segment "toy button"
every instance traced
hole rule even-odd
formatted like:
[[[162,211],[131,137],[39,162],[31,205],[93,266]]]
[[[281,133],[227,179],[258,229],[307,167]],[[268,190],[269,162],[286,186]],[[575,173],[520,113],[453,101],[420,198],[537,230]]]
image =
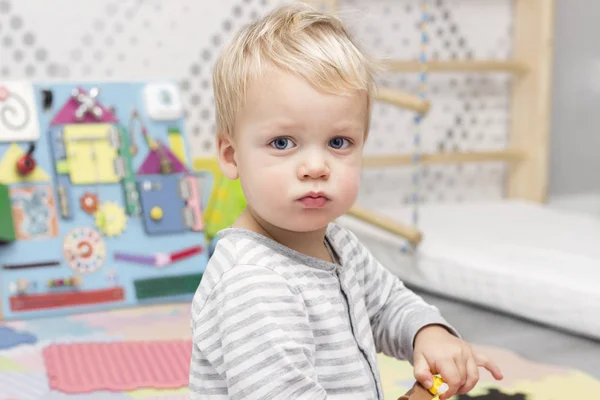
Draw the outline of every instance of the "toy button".
[[[33,156],[33,153],[35,149],[35,144],[31,144],[27,153],[22,156],[17,160],[16,167],[18,174],[22,176],[26,176],[32,173],[36,166],[36,161]]]
[[[150,212],[150,217],[154,220],[158,220],[162,219],[163,215],[163,211],[161,207],[156,206],[152,208]]]

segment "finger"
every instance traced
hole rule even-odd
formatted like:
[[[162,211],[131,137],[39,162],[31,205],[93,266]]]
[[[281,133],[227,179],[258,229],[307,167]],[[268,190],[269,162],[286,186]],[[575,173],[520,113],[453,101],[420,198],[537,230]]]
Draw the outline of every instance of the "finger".
[[[425,358],[422,353],[417,353],[414,358],[414,375],[416,380],[427,389],[431,388],[433,383],[433,379],[429,364]]]
[[[474,388],[477,383],[479,379],[479,371],[474,357],[469,357],[466,364],[467,376],[466,380],[462,387],[458,388],[458,394],[466,394],[470,392]]]
[[[463,386],[466,382],[467,376],[467,360],[471,357],[471,353],[470,349],[463,349],[460,354],[456,355],[454,358],[460,377],[460,381],[458,383],[458,389]]]
[[[440,373],[441,377],[448,386],[448,390],[440,396],[440,400],[446,400],[453,396],[457,391],[460,386],[461,379],[459,371],[456,363],[453,358],[448,360],[437,365],[437,369]]]
[[[453,394],[459,394],[462,387],[465,384],[467,376],[466,363],[461,355],[459,355],[454,358],[454,361],[458,377],[456,381],[450,383],[444,379],[452,391]],[[450,390],[443,393],[447,398],[451,397]]]
[[[503,375],[499,367],[492,361],[482,354],[474,351],[474,355],[477,366],[482,367],[488,370],[497,381],[503,379]]]

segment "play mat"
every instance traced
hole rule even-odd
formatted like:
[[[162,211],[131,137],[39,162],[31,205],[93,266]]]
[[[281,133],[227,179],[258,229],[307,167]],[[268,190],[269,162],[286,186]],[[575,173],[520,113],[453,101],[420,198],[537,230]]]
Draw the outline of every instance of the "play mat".
[[[181,400],[189,398],[186,387],[190,348],[189,304],[157,305],[59,317],[4,322],[0,324],[0,400],[57,400],[61,399],[110,400],[118,399]],[[463,395],[460,400],[473,398],[494,400],[507,399],[536,400],[588,399],[590,393],[600,393],[600,381],[578,371],[530,362],[510,352],[495,348],[484,348],[486,352],[496,360],[503,370],[506,379],[499,383],[494,382],[489,374],[483,373],[479,384],[468,397]],[[380,356],[381,371],[386,399],[396,399],[413,385],[412,368],[408,363]]]

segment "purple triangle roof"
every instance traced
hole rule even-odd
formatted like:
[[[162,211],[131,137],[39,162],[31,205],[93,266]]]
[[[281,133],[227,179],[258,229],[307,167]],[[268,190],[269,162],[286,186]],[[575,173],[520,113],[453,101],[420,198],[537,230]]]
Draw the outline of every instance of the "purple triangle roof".
[[[170,150],[170,149],[161,142],[157,141],[160,147],[160,150],[154,151],[150,151],[140,167],[139,168],[137,174],[140,175],[145,175],[160,174],[160,158],[157,151],[160,151],[169,159],[172,164],[173,168],[173,173],[187,172],[187,168],[183,164]]]
[[[75,112],[79,106],[79,104],[76,99],[70,96],[69,98],[60,110],[54,117],[49,125],[73,124],[82,123],[117,123],[118,121],[115,115],[107,108],[99,102],[95,103],[103,110],[103,115],[99,118],[94,117],[91,113],[86,113],[80,121],[75,118]],[[77,89],[84,91],[81,87]]]

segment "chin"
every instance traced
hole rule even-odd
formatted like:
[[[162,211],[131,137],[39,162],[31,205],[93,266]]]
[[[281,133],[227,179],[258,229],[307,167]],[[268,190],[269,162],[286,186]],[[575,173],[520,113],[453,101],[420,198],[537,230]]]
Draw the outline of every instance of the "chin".
[[[309,213],[293,218],[281,218],[279,226],[289,231],[303,233],[321,230],[327,227],[329,223],[333,222],[336,219],[329,213]]]

